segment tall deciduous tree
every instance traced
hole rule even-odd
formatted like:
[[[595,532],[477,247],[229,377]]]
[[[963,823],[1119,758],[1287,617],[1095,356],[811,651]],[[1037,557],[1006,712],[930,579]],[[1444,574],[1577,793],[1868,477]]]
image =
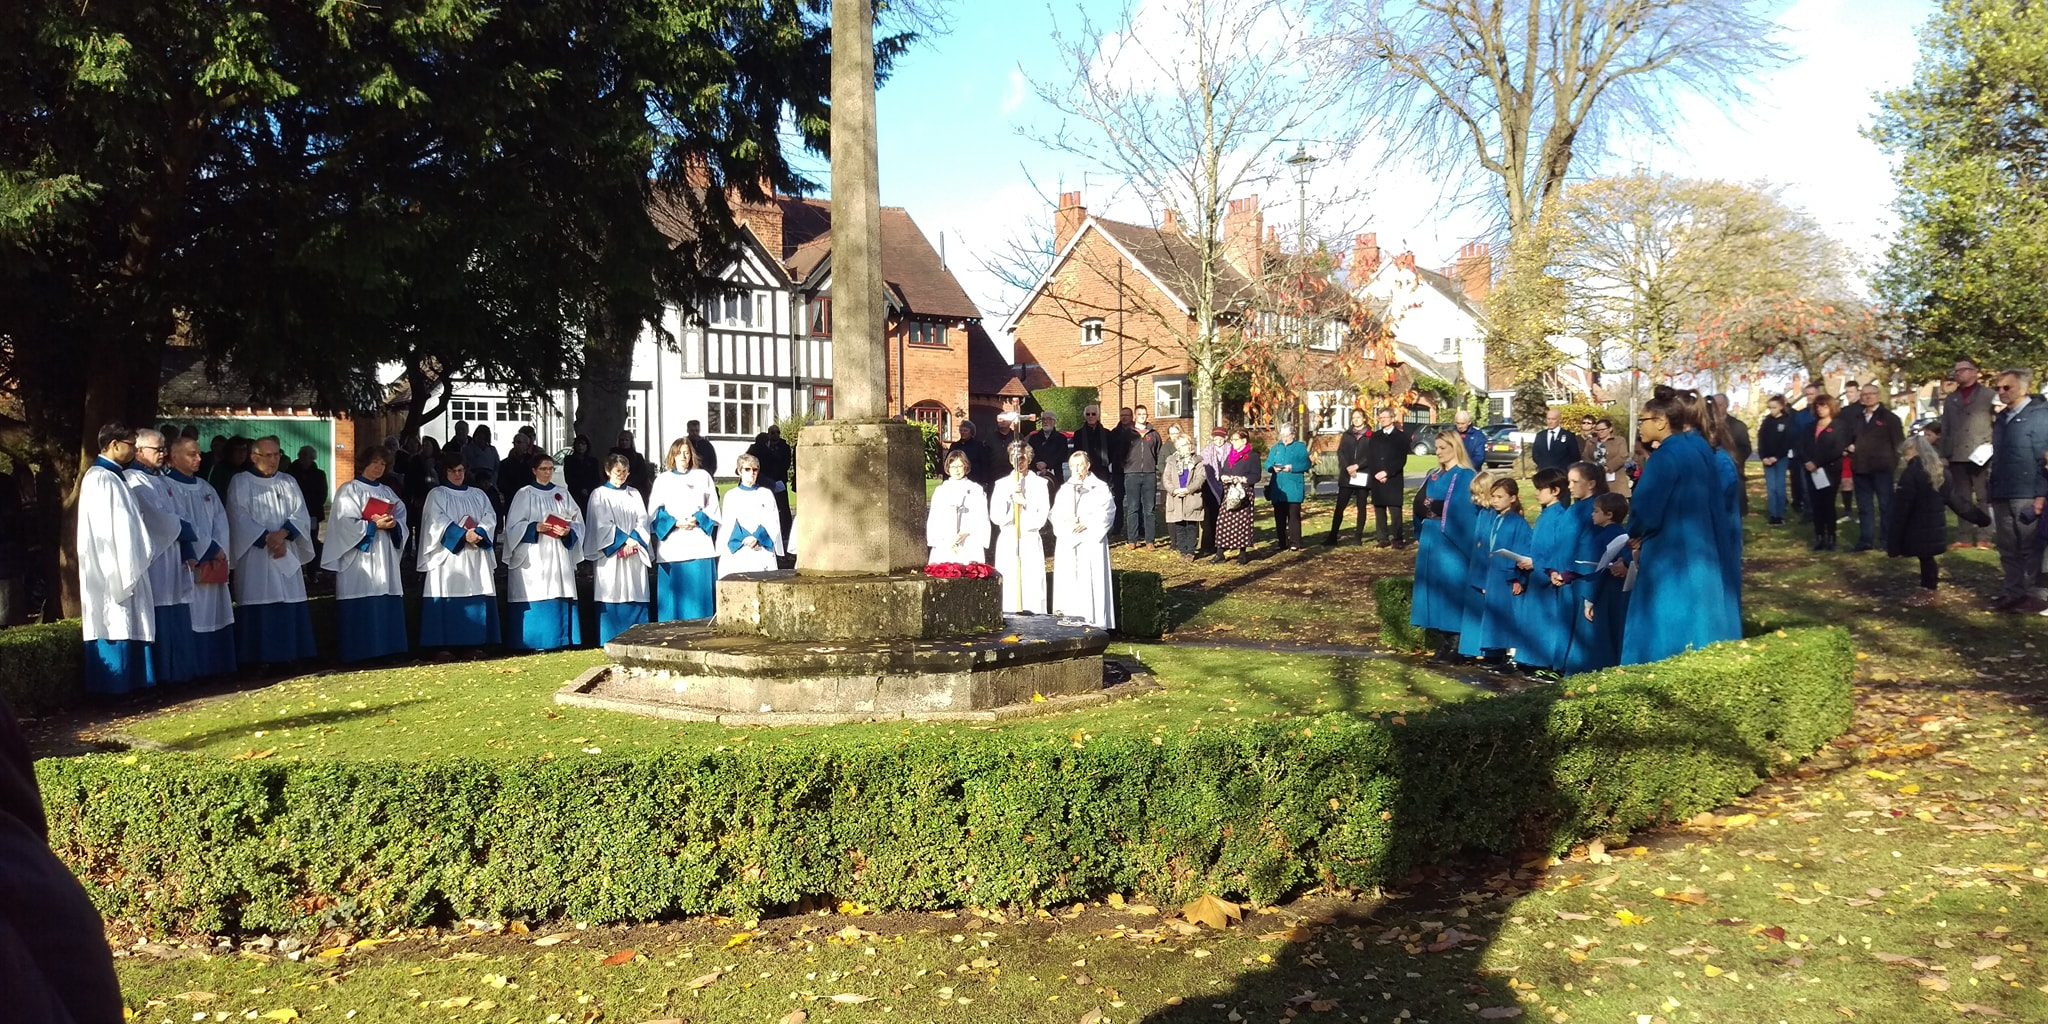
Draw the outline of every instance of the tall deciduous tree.
[[[2029,0],[1946,0],[1922,33],[1921,55],[1912,84],[1881,97],[1882,110],[1869,135],[1895,158],[1900,228],[1874,284],[1901,319],[1906,362],[1930,376],[1960,356],[2001,365],[2037,366],[2048,362],[2048,6]]]

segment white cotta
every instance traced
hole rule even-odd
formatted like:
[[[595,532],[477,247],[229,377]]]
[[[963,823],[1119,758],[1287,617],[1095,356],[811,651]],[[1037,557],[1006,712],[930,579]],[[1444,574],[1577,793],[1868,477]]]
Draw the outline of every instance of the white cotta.
[[[586,517],[589,527],[584,543],[584,555],[593,562],[594,599],[601,603],[626,604],[648,601],[651,594],[649,578],[652,558],[645,542],[648,536],[649,513],[640,492],[632,487],[615,487],[608,483],[591,491]],[[612,547],[629,534],[639,537],[638,551],[631,555],[607,554],[605,549]]]
[[[203,558],[211,548],[217,547],[224,557],[231,551],[232,537],[225,505],[210,483],[202,479],[172,475],[166,478],[180,519],[192,526],[198,538],[193,547],[195,556]],[[189,602],[192,627],[195,633],[210,633],[234,624],[232,592],[228,584],[201,584],[196,581],[196,569],[187,569],[194,579],[192,594]]]
[[[507,570],[507,601],[518,603],[577,598],[575,568],[584,557],[583,545],[587,535],[582,513],[573,497],[560,484],[545,488],[531,484],[518,490],[510,503],[501,551]],[[524,541],[529,525],[542,523],[551,515],[572,523],[576,536],[574,546],[545,533],[538,533],[533,543]]]
[[[656,545],[656,560],[665,563],[714,557],[718,554],[713,532],[706,532],[695,523],[695,513],[702,511],[716,522],[720,511],[719,498],[714,481],[708,473],[699,468],[685,472],[667,471],[656,477],[649,501],[650,520],[664,507],[676,521],[675,529],[663,539],[648,538]]]
[[[121,474],[96,463],[81,478],[77,510],[76,548],[78,553],[84,640],[152,640],[154,636],[154,598],[148,575],[151,561],[166,544],[174,547],[178,531],[177,518],[142,510]]]
[[[1079,618],[1099,628],[1112,628],[1115,620],[1107,537],[1114,518],[1114,500],[1109,482],[1092,476],[1071,482],[1058,493],[1050,518],[1054,533],[1053,612],[1058,615]]]
[[[779,557],[783,550],[779,516],[771,491],[765,487],[735,487],[724,494],[718,519],[720,526],[714,545],[720,556],[717,575],[720,579],[736,573],[771,571],[779,569]],[[765,529],[772,543],[751,547],[743,545],[738,551],[730,550],[729,545],[736,529],[745,529],[750,535],[757,529]]]
[[[495,595],[495,555],[488,548],[463,542],[451,553],[443,544],[448,528],[472,518],[484,538],[493,538],[498,519],[486,492],[474,487],[455,488],[444,485],[430,491],[424,503],[418,545],[417,567],[425,574],[423,596],[427,598],[462,598]]]
[[[363,517],[364,506],[374,498],[392,504],[391,514],[401,530],[409,529],[408,512],[394,490],[380,481],[372,482],[357,478],[339,487],[328,511],[322,567],[336,573],[335,594],[337,600],[379,596],[403,596],[401,541],[405,534],[397,531],[380,531]],[[367,551],[356,550],[366,533],[388,533],[374,540]]]
[[[151,560],[148,574],[154,606],[186,605],[192,597],[193,578],[183,561],[181,548],[177,541],[178,531],[174,531],[171,542],[163,546]],[[171,494],[168,480],[159,473],[132,465],[123,473],[124,481],[134,495],[138,508],[145,516],[155,518],[168,517],[183,523]]]
[[[1035,474],[1009,474],[997,480],[989,497],[988,512],[992,524],[998,529],[992,565],[1002,579],[1003,589],[1002,606],[1004,613],[1027,612],[1046,613],[1045,555],[1041,532],[1050,512],[1047,481]]]
[[[235,601],[243,605],[304,602],[306,595],[302,566],[314,558],[311,518],[296,480],[281,472],[265,477],[251,471],[233,475],[227,496],[231,533],[230,554]],[[289,522],[298,536],[287,541],[283,554],[273,559],[261,542],[265,533],[282,528]]]
[[[948,479],[936,489],[930,500],[926,528],[927,545],[931,548],[927,564],[959,563],[981,563],[987,556],[991,525],[986,491],[978,484],[965,479]]]

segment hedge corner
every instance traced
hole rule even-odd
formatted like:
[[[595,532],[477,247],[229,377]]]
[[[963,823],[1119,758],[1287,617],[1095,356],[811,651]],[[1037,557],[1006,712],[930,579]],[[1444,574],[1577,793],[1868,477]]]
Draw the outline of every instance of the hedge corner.
[[[0,696],[19,716],[37,716],[76,704],[82,699],[82,634],[79,620],[64,620],[60,622],[0,628]]]
[[[1167,627],[1163,577],[1157,572],[1125,570],[1115,572],[1117,619],[1117,631],[1126,636],[1156,639],[1164,634]]]
[[[1381,626],[1381,639],[1386,646],[1393,649],[1414,652],[1428,650],[1428,643],[1423,630],[1411,624],[1413,579],[1405,577],[1377,579],[1374,584],[1374,600]]]

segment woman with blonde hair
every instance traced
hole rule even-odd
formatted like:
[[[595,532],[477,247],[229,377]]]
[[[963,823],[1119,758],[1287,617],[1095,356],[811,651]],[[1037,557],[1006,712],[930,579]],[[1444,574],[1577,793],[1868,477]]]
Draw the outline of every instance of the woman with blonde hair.
[[[1435,453],[1439,465],[1427,475],[1415,499],[1415,520],[1419,537],[1411,605],[1411,625],[1430,631],[1438,657],[1448,657],[1455,649],[1455,636],[1464,626],[1465,610],[1473,595],[1468,582],[1467,552],[1474,540],[1475,509],[1468,494],[1475,473],[1467,450],[1456,434],[1448,431],[1436,436]]]
[[[718,529],[719,497],[713,478],[699,465],[698,453],[686,437],[673,440],[664,461],[664,471],[655,480],[650,493],[650,531],[655,553],[654,621],[691,621],[712,618],[715,608],[718,550],[714,541]]]

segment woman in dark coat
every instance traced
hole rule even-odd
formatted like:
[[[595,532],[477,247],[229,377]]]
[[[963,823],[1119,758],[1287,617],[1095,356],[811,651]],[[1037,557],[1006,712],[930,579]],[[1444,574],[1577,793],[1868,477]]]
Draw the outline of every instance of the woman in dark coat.
[[[1905,464],[1896,485],[1886,545],[1887,554],[1892,557],[1913,557],[1919,559],[1920,593],[1910,600],[1914,604],[1932,603],[1937,591],[1938,575],[1936,559],[1947,547],[1946,524],[1942,491],[1945,481],[1945,465],[1923,434],[1910,438],[1905,449]]]
[[[1800,446],[1802,482],[1810,496],[1814,535],[1811,547],[1812,551],[1834,551],[1837,543],[1836,500],[1841,488],[1843,455],[1847,442],[1847,430],[1837,430],[1835,421],[1836,405],[1832,397],[1820,394],[1812,401],[1811,410],[1816,418],[1813,428],[1797,439]],[[1824,475],[1817,480],[1814,475],[1817,470]]]
[[[1217,473],[1220,507],[1217,516],[1214,563],[1223,561],[1226,552],[1237,551],[1239,563],[1248,562],[1254,535],[1254,487],[1260,475],[1261,463],[1250,447],[1248,433],[1241,427],[1232,430]]]

